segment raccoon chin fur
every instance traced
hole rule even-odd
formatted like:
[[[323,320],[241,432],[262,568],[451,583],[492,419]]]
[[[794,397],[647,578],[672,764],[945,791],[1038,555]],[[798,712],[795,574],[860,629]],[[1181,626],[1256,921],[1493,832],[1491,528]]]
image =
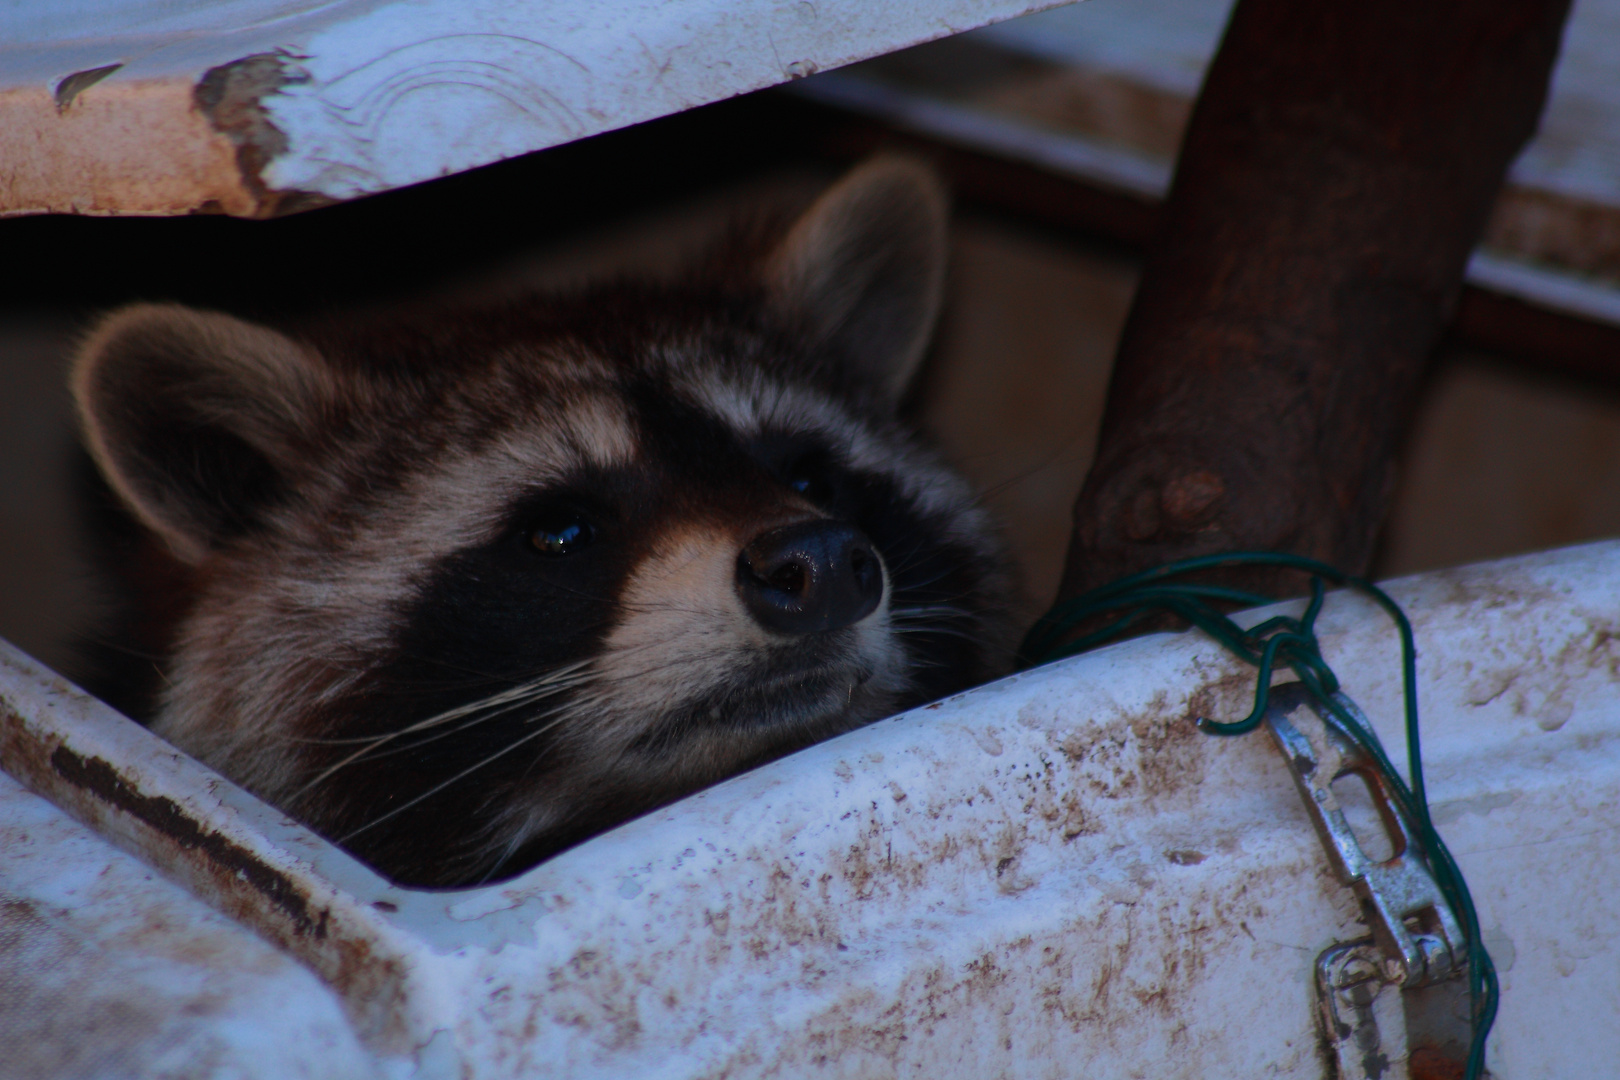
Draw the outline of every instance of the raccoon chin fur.
[[[935,322],[944,279],[946,204],[938,181],[919,164],[887,157],[859,167],[786,227],[737,241],[673,284],[615,283],[567,295],[279,330],[178,306],[135,305],[106,316],[80,349],[71,380],[89,454],[141,535],[115,548],[112,570],[130,598],[101,653],[150,656],[87,682],[172,742],[405,884],[446,886],[505,877],[595,833],[752,765],[1001,674],[1009,657],[1006,554],[970,490],[895,417]]]

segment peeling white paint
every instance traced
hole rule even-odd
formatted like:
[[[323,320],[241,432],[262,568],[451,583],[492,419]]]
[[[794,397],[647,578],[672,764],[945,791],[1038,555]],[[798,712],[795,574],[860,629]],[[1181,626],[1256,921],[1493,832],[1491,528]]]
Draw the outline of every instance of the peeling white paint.
[[[680,111],[1054,5],[1055,0],[630,0],[588,4],[557,0],[240,0],[222,5],[192,2],[154,6],[145,0],[77,0],[59,5],[11,5],[0,10],[0,156],[16,163],[0,177],[0,214],[68,209],[104,213],[172,212],[209,201],[232,213],[264,216],[288,205],[347,199],[449,174]],[[284,139],[249,135],[269,161],[232,180],[219,177],[218,150],[206,133],[189,130],[156,160],[107,138],[135,124],[181,126],[194,109],[189,92],[212,70],[264,56],[278,57],[290,82],[255,99]],[[116,65],[116,70],[87,86],[64,108],[52,96],[66,78]],[[157,120],[124,105],[151,97],[157,87],[175,89]],[[88,193],[82,174],[99,168],[115,175]],[[271,197],[297,193],[295,204]]]
[[[299,67],[311,77],[264,102],[273,122],[289,136],[290,148],[263,176],[269,186],[345,198],[412,183],[703,104],[1050,5],[962,0],[873,4],[860,0],[778,0],[743,4],[696,0],[623,0],[615,4],[511,3],[506,0],[419,0],[393,3],[316,34],[299,46]]]
[[[444,894],[397,889],[115,714],[82,698],[14,652],[0,658],[0,762],[302,959],[345,1000],[351,1022],[385,1071],[426,1076],[1095,1076],[1321,1076],[1311,1012],[1310,964],[1325,945],[1363,933],[1351,895],[1334,880],[1285,770],[1265,736],[1216,740],[1193,731],[1189,717],[1246,712],[1250,672],[1192,634],[1152,636],[1003,681],[808,749],[597,838],[505,884]],[[1604,1075],[1620,1048],[1620,864],[1620,542],[1410,578],[1389,587],[1417,627],[1429,784],[1443,830],[1471,883],[1490,945],[1499,949],[1505,994],[1491,1053],[1498,1077]],[[1335,594],[1322,617],[1324,651],[1400,763],[1397,654],[1386,620],[1365,601]],[[213,840],[186,847],[72,778],[71,760],[111,762],[126,792],[181,807],[188,827],[252,853],[251,872],[292,892],[246,888]],[[306,899],[304,931],[289,917],[289,897]],[[1542,722],[1550,701],[1569,714],[1554,730]]]

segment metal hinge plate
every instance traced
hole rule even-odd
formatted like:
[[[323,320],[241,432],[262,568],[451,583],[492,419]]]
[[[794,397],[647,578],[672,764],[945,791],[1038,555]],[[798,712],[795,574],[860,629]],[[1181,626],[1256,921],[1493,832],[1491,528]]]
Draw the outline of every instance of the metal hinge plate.
[[[1460,1075],[1470,1037],[1466,941],[1454,912],[1429,869],[1428,858],[1414,825],[1400,808],[1376,762],[1299,683],[1273,687],[1265,722],[1283,755],[1335,871],[1359,896],[1373,933],[1371,938],[1331,945],[1317,959],[1315,977],[1319,1021],[1337,1062],[1339,1080],[1427,1080]],[[1333,785],[1336,779],[1359,777],[1369,795],[1385,836],[1360,840]],[[1335,702],[1371,731],[1363,714],[1349,697],[1336,693]],[[1377,857],[1366,852],[1369,845],[1379,849]]]

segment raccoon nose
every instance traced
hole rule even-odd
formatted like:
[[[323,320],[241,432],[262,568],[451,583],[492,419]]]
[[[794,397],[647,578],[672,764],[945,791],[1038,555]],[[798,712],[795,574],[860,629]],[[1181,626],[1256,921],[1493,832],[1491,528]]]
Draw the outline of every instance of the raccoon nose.
[[[815,520],[773,529],[753,539],[740,553],[737,572],[739,592],[756,620],[768,629],[784,634],[799,635],[847,627],[875,610],[884,592],[881,563],[865,536],[853,526],[839,521]]]

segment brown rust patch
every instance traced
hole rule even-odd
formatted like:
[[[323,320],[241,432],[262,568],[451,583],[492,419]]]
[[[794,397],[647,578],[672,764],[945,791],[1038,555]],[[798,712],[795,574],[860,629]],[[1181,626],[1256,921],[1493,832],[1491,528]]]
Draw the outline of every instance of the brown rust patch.
[[[1130,728],[1136,744],[1138,774],[1144,796],[1168,795],[1201,782],[1209,750],[1206,736],[1197,729],[1195,721],[1210,691],[1206,686],[1190,697],[1184,713],[1169,709],[1157,698],[1147,712],[1131,721]]]
[[[1225,670],[1208,678],[1183,701],[1165,692],[1158,693],[1141,708],[1101,726],[1080,728],[1065,735],[1056,745],[1070,767],[1069,788],[1084,790],[1093,797],[1114,800],[1123,798],[1169,796],[1202,782],[1210,755],[1208,737],[1197,729],[1196,720],[1202,716],[1228,720],[1248,711],[1247,702],[1253,692],[1254,676],[1249,669]],[[1083,812],[1069,831],[1079,836],[1089,831]]]
[[[68,107],[60,107],[64,87],[30,84],[0,90],[0,217],[31,213],[118,214],[185,214],[210,203],[231,214],[252,215],[255,201],[241,182],[230,142],[212,129],[195,107],[190,78],[131,78],[119,71],[88,88],[81,82]]]
[[[51,753],[51,767],[64,781],[139,820],[188,851],[200,853],[219,871],[248,885],[290,920],[295,934],[323,941],[326,937],[329,909],[313,910],[308,899],[292,879],[264,863],[240,845],[198,825],[177,803],[166,797],[144,795],[127,783],[109,763],[99,758],[82,756],[61,744]]]
[[[293,62],[295,58],[284,51],[256,54],[207,70],[194,89],[195,106],[212,127],[233,144],[242,181],[256,199],[254,217],[273,217],[327,205],[335,200],[319,194],[294,190],[275,190],[265,184],[262,173],[275,159],[289,150],[288,136],[271,122],[263,100],[289,86],[309,82],[310,76]]]

